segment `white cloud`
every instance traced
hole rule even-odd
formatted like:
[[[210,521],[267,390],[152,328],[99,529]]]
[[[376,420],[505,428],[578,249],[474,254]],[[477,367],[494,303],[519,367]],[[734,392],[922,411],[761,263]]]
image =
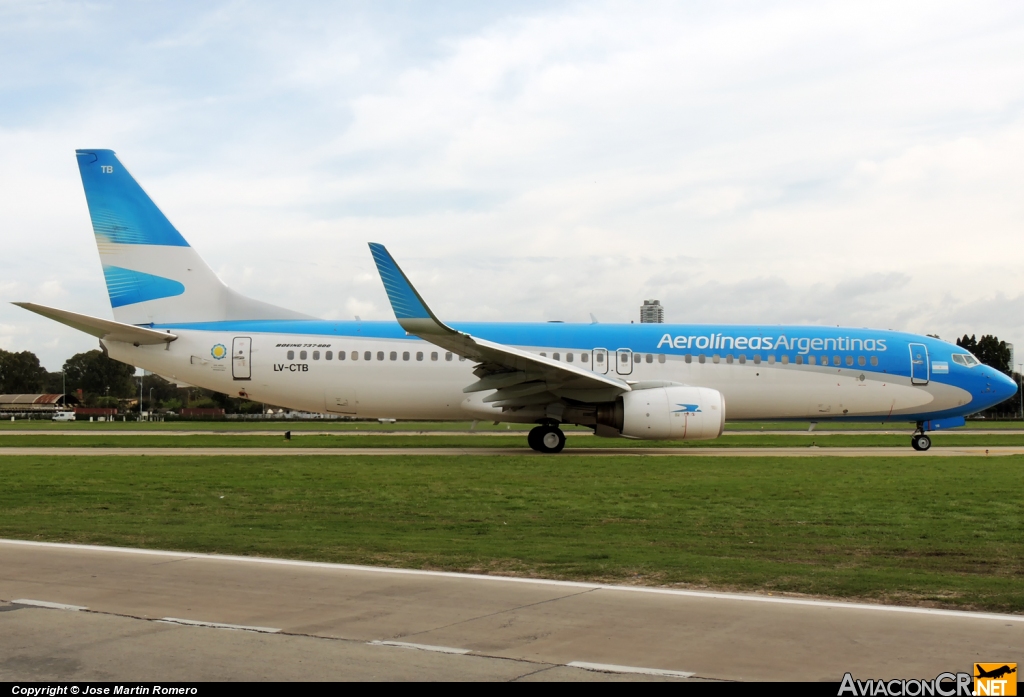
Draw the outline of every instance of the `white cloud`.
[[[506,9],[348,7],[311,3],[287,10],[271,3],[194,5],[172,14],[151,6],[32,6],[7,16],[5,62],[26,66],[0,77],[0,142],[7,166],[0,170],[3,300],[52,298],[72,310],[108,313],[72,152],[76,146],[112,146],[179,228],[229,284],[258,297],[326,317],[386,318],[391,315],[364,242],[385,241],[438,311],[448,318],[587,321],[591,311],[605,321],[634,319],[642,298],[660,297],[671,321],[852,323],[940,333],[993,332],[1024,343],[1024,324],[1015,309],[1024,294],[1021,191],[1024,186],[1024,10],[1016,3],[763,3],[712,5],[577,3]],[[53,369],[71,348],[95,343],[9,306],[0,310],[0,324],[27,328],[19,338]]]

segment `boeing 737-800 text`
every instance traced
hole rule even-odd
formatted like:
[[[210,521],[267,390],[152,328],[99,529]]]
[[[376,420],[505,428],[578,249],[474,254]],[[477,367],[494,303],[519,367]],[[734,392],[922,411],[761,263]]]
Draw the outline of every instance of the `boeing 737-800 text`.
[[[540,452],[559,452],[566,442],[560,424],[588,425],[600,436],[685,440],[716,439],[727,420],[848,420],[915,423],[912,447],[925,451],[931,444],[927,431],[963,425],[965,416],[1003,401],[1017,391],[1012,380],[955,345],[934,338],[893,331],[816,326],[511,323],[443,322],[435,316],[383,245],[369,245],[398,322],[324,321],[242,296],[224,285],[150,199],[110,150],[78,150],[77,157],[115,321],[27,303],[18,305],[97,337],[110,357],[178,381],[241,397],[295,409],[356,417],[438,420],[474,419],[537,424],[527,439]]]

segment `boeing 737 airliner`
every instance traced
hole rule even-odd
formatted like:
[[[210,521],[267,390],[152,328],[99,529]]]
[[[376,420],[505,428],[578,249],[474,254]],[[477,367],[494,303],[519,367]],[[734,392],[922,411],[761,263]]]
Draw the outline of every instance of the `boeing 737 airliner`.
[[[324,321],[248,298],[226,287],[150,199],[110,150],[78,150],[77,157],[115,322],[25,302],[20,306],[97,337],[110,357],[178,381],[241,397],[300,410],[357,417],[438,420],[476,419],[537,424],[529,433],[528,444],[538,452],[558,453],[566,444],[561,424],[590,426],[599,436],[651,439],[702,440],[721,436],[726,420],[844,420],[916,424],[911,446],[920,451],[931,447],[928,431],[963,425],[965,416],[999,403],[1016,393],[1015,382],[955,345],[934,338],[893,331],[808,326],[514,323],[443,322],[437,318],[383,245],[369,245],[398,322]]]

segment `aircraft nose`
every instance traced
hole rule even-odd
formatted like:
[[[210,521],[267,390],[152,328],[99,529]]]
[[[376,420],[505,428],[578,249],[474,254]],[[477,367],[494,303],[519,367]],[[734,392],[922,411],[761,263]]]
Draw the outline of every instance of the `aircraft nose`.
[[[1018,387],[1015,381],[1010,377],[998,371],[992,371],[995,373],[992,377],[991,381],[992,385],[992,389],[1000,402],[1005,400],[1016,394]]]

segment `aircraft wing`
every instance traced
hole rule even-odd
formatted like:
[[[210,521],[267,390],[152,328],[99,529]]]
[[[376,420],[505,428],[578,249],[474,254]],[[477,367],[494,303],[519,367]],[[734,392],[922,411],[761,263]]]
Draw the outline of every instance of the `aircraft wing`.
[[[177,335],[113,321],[25,302],[14,302],[13,304],[101,339],[143,345],[148,345],[172,342],[177,339]]]
[[[497,407],[517,407],[554,402],[562,398],[585,402],[605,402],[631,390],[630,386],[623,381],[513,347],[481,339],[447,326],[435,316],[383,245],[371,242],[370,249],[399,324],[410,334],[478,363],[474,371],[480,381],[465,387],[463,392],[496,391],[482,400]]]

